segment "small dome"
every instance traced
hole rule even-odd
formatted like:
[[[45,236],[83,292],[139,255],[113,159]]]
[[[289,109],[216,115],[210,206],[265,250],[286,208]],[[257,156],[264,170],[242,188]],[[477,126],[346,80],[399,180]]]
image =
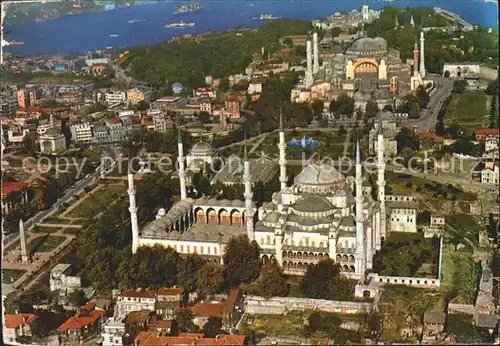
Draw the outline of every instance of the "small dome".
[[[293,209],[297,210],[299,212],[324,212],[332,210],[333,208],[332,204],[327,200],[321,197],[312,195],[304,198],[300,200],[293,205]]]
[[[320,165],[315,164],[311,164],[303,169],[295,178],[295,183],[302,185],[328,185],[337,183],[341,182],[345,180],[344,176],[333,166],[324,164]]]
[[[214,151],[213,150],[212,146],[208,143],[202,141],[198,141],[200,142],[195,143],[192,148],[191,147],[190,153],[194,154],[203,155],[208,155],[212,153]]]
[[[161,216],[165,216],[166,214],[166,210],[164,208],[160,208],[158,211],[158,215]]]
[[[384,109],[382,109],[377,113],[376,120],[389,121],[394,120],[394,116],[392,112],[388,110]]]
[[[274,211],[271,212],[266,214],[263,221],[267,223],[274,223],[278,222],[279,218],[280,218],[280,214],[278,212]]]

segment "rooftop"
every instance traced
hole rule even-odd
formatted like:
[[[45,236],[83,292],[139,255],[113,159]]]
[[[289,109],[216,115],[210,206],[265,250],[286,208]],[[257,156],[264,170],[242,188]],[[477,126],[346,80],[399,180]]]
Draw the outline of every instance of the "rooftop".
[[[176,231],[166,232],[163,228],[159,221],[163,220],[163,218],[152,222],[142,231],[141,238],[149,238],[173,240],[192,241],[216,242],[220,242],[223,244],[227,244],[231,238],[246,234],[246,230],[245,227],[214,224],[209,224],[199,223],[195,224],[187,231],[182,233]]]
[[[1,189],[2,191],[2,197],[6,197],[9,193],[13,192],[17,192],[21,190],[23,188],[29,185],[28,182],[23,181],[19,182],[10,182],[2,181]]]
[[[88,306],[84,306],[86,307],[82,307],[81,311],[71,317],[61,325],[58,329],[60,331],[74,330],[78,330],[83,328],[92,324],[101,318],[105,314],[105,310],[96,310],[92,308],[93,310],[89,311],[88,309],[83,309]]]
[[[190,345],[244,345],[245,335],[218,335],[214,338],[203,338],[203,334],[181,333],[178,337],[164,336],[159,336],[158,333],[141,331],[135,339],[136,345],[141,346],[157,346]]]
[[[221,303],[198,303],[189,309],[194,313],[194,315],[198,317],[222,317],[223,315],[223,304]]]
[[[29,325],[33,323],[38,317],[37,316],[33,314],[24,313],[20,313],[18,314],[5,314],[4,317],[4,322],[5,328],[16,328],[20,326],[24,323],[28,324]]]
[[[124,290],[119,296],[123,297],[140,298],[155,298],[155,292],[151,290]]]
[[[425,312],[424,315],[424,324],[445,324],[446,316],[446,314],[441,312]]]
[[[178,287],[174,287],[170,288],[161,288],[159,289],[157,294],[160,295],[178,295],[182,293],[183,292],[182,288]]]
[[[212,182],[220,181],[227,184],[243,183],[243,162],[235,156],[234,161],[230,157],[228,160],[229,163],[224,165],[220,171],[215,176],[212,180]],[[259,162],[256,160],[250,160],[250,175],[252,183],[261,182],[268,182],[277,172],[278,166],[276,162]]]

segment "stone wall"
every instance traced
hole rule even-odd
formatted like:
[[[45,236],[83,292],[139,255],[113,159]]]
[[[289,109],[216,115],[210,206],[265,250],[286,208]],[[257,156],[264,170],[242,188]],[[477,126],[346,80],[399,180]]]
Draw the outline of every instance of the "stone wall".
[[[475,311],[474,305],[470,304],[461,304],[449,303],[448,306],[448,313],[451,314],[457,314],[474,315]]]
[[[290,297],[275,297],[268,299],[257,296],[247,296],[244,301],[244,309],[245,313],[258,314],[282,314],[288,311],[322,310],[322,311],[346,314],[356,314],[369,312],[372,308],[372,303],[341,301],[335,301],[319,299],[300,298]]]
[[[377,274],[371,274],[370,276],[373,281],[383,284],[403,285],[408,286],[422,288],[436,288],[440,287],[440,280],[435,278],[406,277],[396,276],[380,276]]]

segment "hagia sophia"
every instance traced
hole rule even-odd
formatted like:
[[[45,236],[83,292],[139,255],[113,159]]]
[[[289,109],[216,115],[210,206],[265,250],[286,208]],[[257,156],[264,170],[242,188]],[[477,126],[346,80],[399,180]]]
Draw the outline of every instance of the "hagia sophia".
[[[328,102],[335,100],[342,92],[355,99],[357,107],[365,108],[366,102],[371,99],[377,103],[379,108],[396,103],[400,97],[415,90],[421,85],[425,85],[426,70],[424,61],[425,47],[424,30],[420,34],[420,49],[415,42],[414,55],[412,61],[402,62],[399,51],[388,47],[386,40],[380,37],[371,38],[364,35],[357,39],[342,53],[338,53],[328,57],[324,57],[320,65],[320,45],[317,32],[313,29],[312,38],[308,35],[306,43],[306,62],[307,66],[305,77],[291,91],[291,101],[298,103],[308,103],[316,99]],[[368,7],[365,3],[361,10],[360,17],[361,23],[369,22],[371,17]],[[332,39],[324,37],[321,43],[322,48],[327,47],[333,44]],[[412,16],[410,25],[414,25]],[[396,18],[395,26],[399,25]]]

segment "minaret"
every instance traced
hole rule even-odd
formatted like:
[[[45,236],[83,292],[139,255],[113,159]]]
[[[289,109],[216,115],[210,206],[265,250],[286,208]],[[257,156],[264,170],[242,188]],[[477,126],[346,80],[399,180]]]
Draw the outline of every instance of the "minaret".
[[[23,220],[21,219],[20,218],[19,223],[20,240],[21,254],[21,259],[22,263],[28,263],[29,258],[28,256],[27,249],[27,245],[25,232]]]
[[[313,36],[313,74],[315,75],[318,73],[319,69],[319,51],[318,34],[316,29],[314,29]]]
[[[418,76],[418,71],[419,57],[419,53],[418,44],[416,41],[414,45],[413,56],[413,76],[416,77]]]
[[[363,209],[362,179],[362,170],[361,165],[359,143],[359,138],[357,142],[356,153],[356,174],[355,181],[356,193],[355,202],[356,208],[355,206],[356,213],[355,217],[356,227],[356,249],[355,264],[356,274],[361,275],[363,278],[366,270],[366,263],[365,240],[363,222],[364,222]]]
[[[254,240],[254,227],[253,206],[252,199],[253,195],[252,190],[252,185],[250,171],[250,165],[247,150],[246,135],[245,133],[244,156],[244,172],[243,176],[244,184],[244,191],[246,214],[246,225],[247,235],[250,241]]]
[[[395,30],[399,27],[399,23],[398,16],[396,13],[395,20],[394,28]]]
[[[369,17],[369,9],[366,0],[363,0],[363,4],[361,9],[362,15],[362,21],[366,23],[368,21]]]
[[[377,143],[377,165],[378,177],[377,181],[378,191],[378,198],[380,205],[380,233],[381,237],[385,237],[386,233],[386,221],[385,198],[385,171],[384,148],[384,141],[382,124],[381,120],[379,124]]]
[[[414,20],[413,13],[412,13],[410,21],[410,24],[413,28],[415,25]]]
[[[129,210],[131,217],[132,239],[132,253],[135,254],[139,245],[139,230],[137,214],[138,209],[136,205],[136,191],[134,185],[134,174],[129,169],[128,176],[128,184],[129,206]]]
[[[184,159],[183,146],[180,128],[178,128],[178,161],[179,169],[178,173],[180,182],[180,186],[181,200],[185,200],[187,197],[186,189],[185,172],[185,166]]]
[[[425,65],[425,61],[424,44],[425,40],[424,36],[423,23],[422,25],[420,35],[420,73],[422,78],[425,78],[426,74]]]
[[[286,148],[284,128],[283,124],[282,109],[280,105],[280,113],[279,136],[279,155],[280,175],[280,179],[279,177],[282,192],[287,186],[287,181],[288,179],[286,173],[287,169],[286,168],[286,151],[285,153]]]
[[[306,43],[306,57],[307,63],[306,76],[305,83],[306,88],[310,88],[313,83],[314,79],[313,78],[313,69],[312,46],[309,34]]]

